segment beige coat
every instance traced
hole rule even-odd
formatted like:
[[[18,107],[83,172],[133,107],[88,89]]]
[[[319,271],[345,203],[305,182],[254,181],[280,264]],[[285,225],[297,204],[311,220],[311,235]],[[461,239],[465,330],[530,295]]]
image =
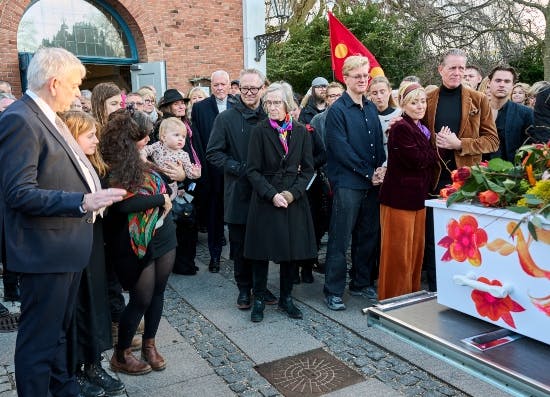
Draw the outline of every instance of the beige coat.
[[[482,158],[482,154],[495,152],[499,147],[499,140],[498,135],[487,97],[482,93],[471,89],[462,85],[462,113],[460,129],[457,135],[462,143],[462,147],[461,151],[455,150],[455,159],[457,167],[467,166],[471,166],[479,163]],[[437,105],[439,97],[439,88],[438,88],[427,94],[427,107],[423,122],[429,129],[431,133],[431,142],[435,146],[436,135],[434,130]]]

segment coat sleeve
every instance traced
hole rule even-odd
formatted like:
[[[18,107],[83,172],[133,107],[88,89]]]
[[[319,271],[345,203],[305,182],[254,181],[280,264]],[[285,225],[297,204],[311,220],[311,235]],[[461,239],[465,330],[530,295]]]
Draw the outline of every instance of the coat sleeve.
[[[43,157],[49,156],[44,151],[48,145],[43,140],[42,131],[36,131],[43,126],[33,125],[28,118],[20,114],[11,113],[0,119],[0,162],[1,166],[0,179],[1,193],[6,206],[12,209],[31,216],[39,216],[82,217],[79,207],[83,197],[83,192],[67,192],[60,190],[52,190],[41,188],[38,182],[38,170]]]
[[[492,112],[487,98],[483,96],[479,104],[480,119],[479,134],[473,132],[472,137],[464,137],[460,138],[462,143],[462,148],[459,154],[460,156],[471,155],[477,155],[487,153],[491,153],[497,151],[499,147],[499,139],[495,123],[492,116]]]
[[[304,139],[301,156],[300,167],[301,170],[296,179],[294,183],[288,190],[293,196],[295,200],[296,200],[303,196],[310,181],[313,176],[314,172],[313,158],[312,149],[312,137],[310,133],[304,131]]]
[[[247,162],[247,176],[253,188],[261,198],[268,201],[272,201],[273,197],[278,193],[274,186],[269,183],[262,173],[262,169],[263,157],[265,156],[262,135],[263,132],[261,127],[256,126],[252,128],[249,143]]]
[[[245,174],[246,170],[246,163],[240,162],[231,157],[229,153],[229,145],[228,136],[231,127],[226,113],[222,113],[215,119],[210,138],[207,146],[206,157],[209,162],[216,167],[236,176],[241,176]]]

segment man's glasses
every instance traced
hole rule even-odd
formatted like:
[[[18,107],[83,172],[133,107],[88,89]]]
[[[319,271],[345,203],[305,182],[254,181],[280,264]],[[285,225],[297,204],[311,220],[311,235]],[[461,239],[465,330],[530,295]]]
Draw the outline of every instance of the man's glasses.
[[[249,92],[253,95],[256,95],[262,87],[240,87],[239,89],[242,94],[245,95]]]
[[[368,75],[370,74],[358,74],[356,75],[350,75],[346,76],[354,79],[357,80],[363,79],[368,80],[370,76]]]
[[[327,85],[315,85],[317,86],[313,86],[313,88],[322,89],[327,89]]]
[[[150,104],[154,103],[154,101],[150,99],[145,99],[144,102],[146,104]]]
[[[341,94],[331,94],[327,95],[328,98],[332,99],[341,97]]]

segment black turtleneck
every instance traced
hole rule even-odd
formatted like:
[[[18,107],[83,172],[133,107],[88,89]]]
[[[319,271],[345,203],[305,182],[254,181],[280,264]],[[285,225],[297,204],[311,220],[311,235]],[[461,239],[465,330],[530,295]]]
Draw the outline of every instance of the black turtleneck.
[[[460,127],[460,123],[462,114],[461,95],[461,86],[451,89],[441,86],[440,88],[435,120],[435,131],[436,133],[440,131],[442,127],[447,126],[450,128],[453,133],[458,134]]]
[[[458,135],[462,114],[462,106],[461,97],[462,87],[460,84],[457,88],[450,89],[442,85],[440,88],[434,127],[436,134],[445,126],[449,127],[452,132]],[[442,187],[451,182],[450,174],[446,168],[452,170],[456,169],[456,164],[453,150],[442,149],[438,149],[442,160],[447,164],[447,167],[443,167],[438,186]]]

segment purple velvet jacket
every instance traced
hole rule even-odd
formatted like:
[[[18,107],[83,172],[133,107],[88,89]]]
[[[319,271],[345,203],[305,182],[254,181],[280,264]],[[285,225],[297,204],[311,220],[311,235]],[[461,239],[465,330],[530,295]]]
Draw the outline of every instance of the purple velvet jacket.
[[[380,192],[380,203],[393,208],[416,211],[424,208],[424,201],[432,187],[436,173],[438,160],[436,152],[430,141],[410,117],[404,115],[402,120],[395,123],[389,131],[388,146],[388,168]]]

